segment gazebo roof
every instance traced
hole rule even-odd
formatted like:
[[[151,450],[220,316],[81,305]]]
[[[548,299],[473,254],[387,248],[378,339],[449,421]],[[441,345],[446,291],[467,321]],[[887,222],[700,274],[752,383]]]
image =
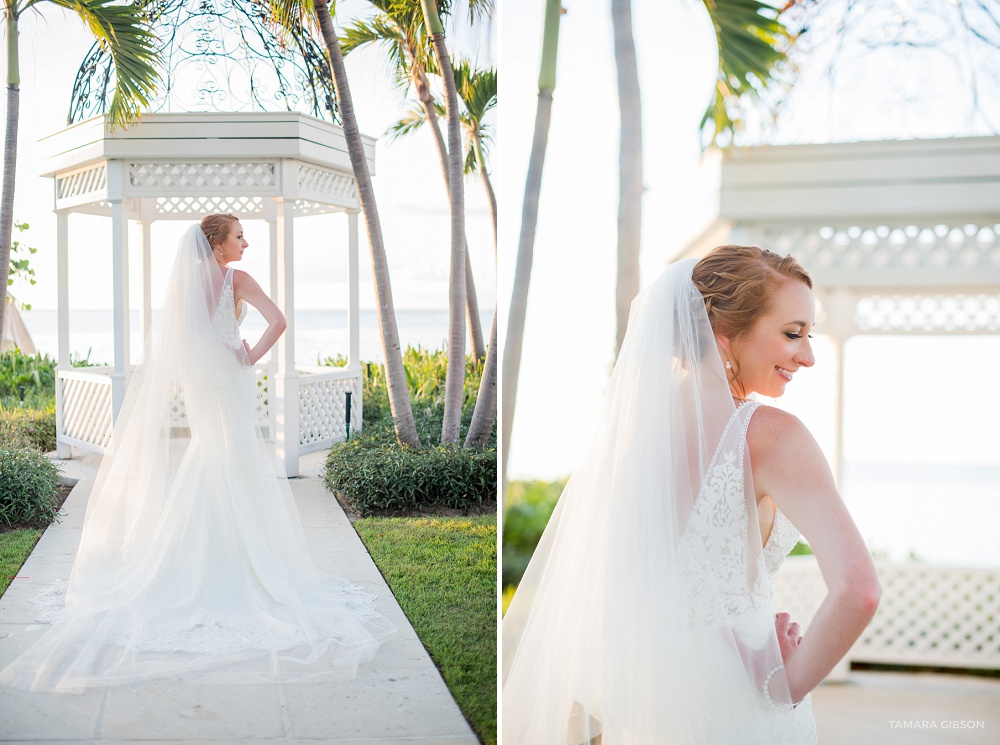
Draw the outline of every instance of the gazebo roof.
[[[113,129],[102,115],[68,127],[40,141],[47,154],[42,175],[56,180],[55,209],[109,215],[111,200],[124,199],[131,219],[184,219],[210,211],[236,210],[249,217],[263,217],[276,198],[294,201],[296,214],[313,214],[359,208],[356,187],[342,127],[298,112],[144,114],[139,122],[125,129]],[[368,166],[374,174],[375,138],[363,137]]]
[[[783,253],[793,253],[812,274],[819,287],[896,288],[912,291],[995,291],[1000,281],[1000,137],[987,137],[732,148],[707,166],[718,169],[718,200],[703,232],[684,248],[683,256],[698,256],[726,240],[756,244]]]

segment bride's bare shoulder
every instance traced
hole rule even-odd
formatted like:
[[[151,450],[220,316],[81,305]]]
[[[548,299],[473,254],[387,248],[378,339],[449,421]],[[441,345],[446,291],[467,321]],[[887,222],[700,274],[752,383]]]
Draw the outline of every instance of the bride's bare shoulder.
[[[761,405],[753,412],[747,431],[747,440],[752,456],[776,450],[780,452],[813,442],[813,437],[801,420],[793,414],[773,406]]]
[[[238,291],[242,289],[248,289],[258,287],[257,283],[250,274],[243,270],[233,268],[233,280],[234,288]]]

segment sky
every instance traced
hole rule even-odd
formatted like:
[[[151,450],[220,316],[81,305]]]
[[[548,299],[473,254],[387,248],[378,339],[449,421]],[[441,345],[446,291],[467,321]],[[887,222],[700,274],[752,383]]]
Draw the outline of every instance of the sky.
[[[607,0],[565,0],[559,40],[557,78],[543,178],[516,411],[507,460],[510,479],[554,479],[569,476],[593,435],[602,392],[613,362],[617,184],[617,110],[610,4]],[[1000,337],[946,338],[872,336],[851,338],[847,346],[845,426],[847,461],[1000,467],[1000,396],[996,394],[994,370],[1000,369]],[[716,187],[712,155],[702,161],[697,126],[713,91],[717,53],[709,19],[702,2],[635,0],[632,12],[643,104],[644,184],[641,260],[642,286],[649,284],[705,222]],[[805,66],[783,115],[788,123],[773,141],[796,142],[991,134],[989,121],[970,118],[968,98],[966,61],[950,76],[934,65],[936,83],[903,60],[868,67],[853,59],[833,100],[821,70],[830,45],[817,48],[815,65]],[[541,41],[542,2],[506,0],[501,17],[500,147],[504,163],[501,189],[500,339],[505,337],[524,182],[534,120]],[[797,375],[785,396],[774,403],[802,418],[829,456],[833,448],[833,346],[819,333],[815,342],[816,366]],[[919,103],[915,121],[892,107],[897,98],[909,98],[922,82],[945,97]],[[859,89],[865,73],[870,80],[867,99]]]
[[[56,308],[55,227],[52,179],[41,178],[43,156],[36,140],[64,128],[74,77],[93,39],[75,14],[43,1],[20,22],[20,118],[14,219],[30,224],[30,231],[13,237],[39,249],[30,259],[38,281],[34,287],[20,282],[11,289],[16,298],[37,308]],[[384,137],[377,142],[374,184],[383,229],[395,304],[398,309],[447,309],[450,238],[450,217],[440,169],[430,133],[425,131],[391,143]],[[343,215],[297,218],[295,227],[296,305],[303,309],[347,308],[346,262],[347,222]],[[111,220],[90,216],[71,216],[70,301],[71,309],[111,309]],[[347,56],[347,68],[360,129],[365,134],[379,136],[403,114],[403,94],[393,87],[383,52],[370,47]],[[465,180],[467,236],[481,310],[488,311],[495,305],[495,271],[491,224],[483,188],[478,177]],[[153,307],[158,309],[179,236],[189,223],[166,221],[154,224],[152,237]],[[447,30],[460,52],[484,65],[495,66],[494,26],[471,31],[453,25]],[[236,267],[247,270],[267,288],[267,225],[262,220],[244,223],[250,247]],[[361,308],[375,308],[364,221],[360,220]],[[130,300],[133,309],[139,307],[138,250],[140,235],[134,225],[130,237],[132,277]],[[371,5],[359,0],[344,0],[337,4],[337,29],[349,19],[370,13]],[[6,76],[5,55],[0,68]]]

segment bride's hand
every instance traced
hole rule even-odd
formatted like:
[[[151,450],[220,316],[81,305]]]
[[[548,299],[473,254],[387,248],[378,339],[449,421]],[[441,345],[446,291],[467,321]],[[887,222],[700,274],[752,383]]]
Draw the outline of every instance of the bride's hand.
[[[250,360],[251,349],[248,343],[245,339],[242,339],[242,349],[236,350],[236,354],[241,363],[249,367],[253,364]]]
[[[776,631],[783,662],[787,663],[791,656],[801,643],[800,628],[799,624],[794,622],[790,623],[790,615],[787,613],[776,613]]]

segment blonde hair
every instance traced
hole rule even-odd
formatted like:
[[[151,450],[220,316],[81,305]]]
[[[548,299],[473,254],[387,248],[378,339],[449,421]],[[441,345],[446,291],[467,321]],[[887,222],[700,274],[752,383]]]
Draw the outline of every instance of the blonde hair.
[[[813,285],[811,276],[792,255],[782,257],[772,251],[750,246],[724,245],[713,249],[696,264],[691,279],[704,298],[706,309],[713,332],[730,340],[738,340],[749,332],[759,317],[768,311],[772,294],[781,283],[791,280],[801,281],[811,289]],[[740,368],[738,355],[730,348],[732,369],[727,371],[730,383],[737,380]]]
[[[228,213],[223,213],[219,214],[211,214],[204,217],[200,222],[200,226],[212,248],[225,241],[228,236],[231,224],[238,221],[237,217]]]

